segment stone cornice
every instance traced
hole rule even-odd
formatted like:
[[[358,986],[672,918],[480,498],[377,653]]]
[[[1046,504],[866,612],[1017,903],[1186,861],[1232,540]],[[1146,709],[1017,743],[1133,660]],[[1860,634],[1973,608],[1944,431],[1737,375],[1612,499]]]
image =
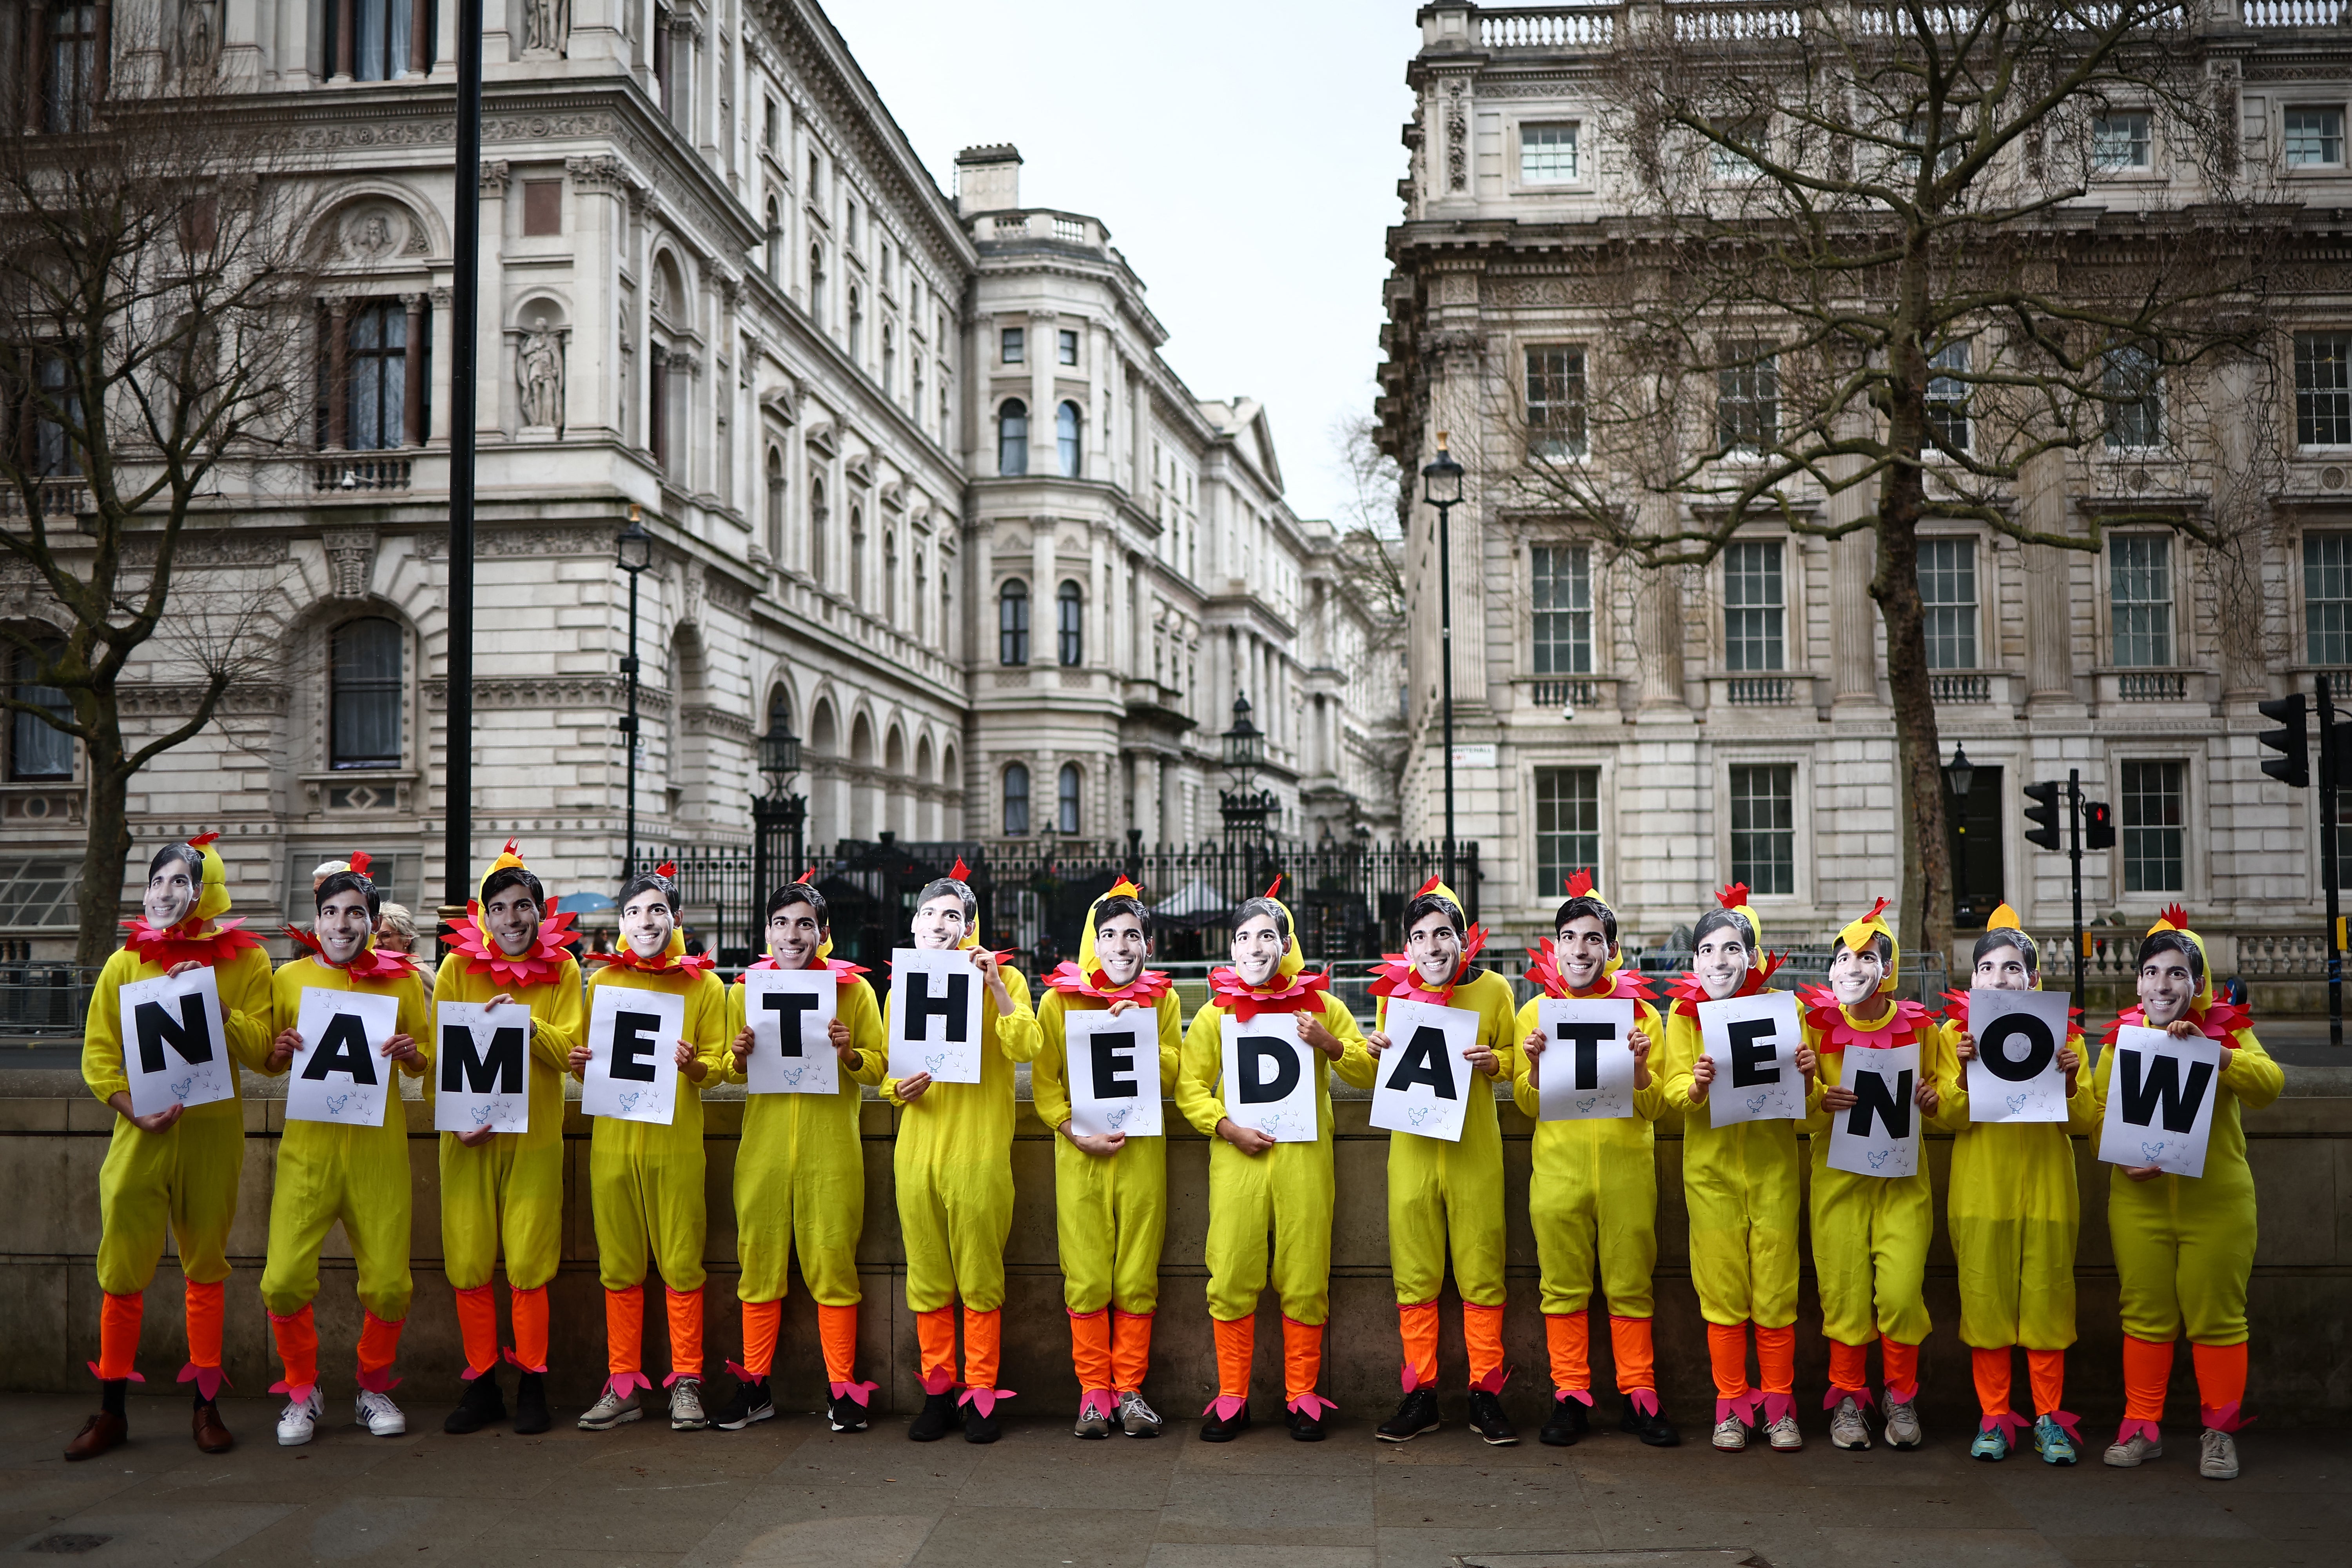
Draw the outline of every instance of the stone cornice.
[[[473,687],[475,710],[567,709],[601,708],[621,712],[626,709],[626,681],[618,673],[580,676],[491,677],[476,679]],[[640,713],[667,714],[673,705],[667,691],[642,685],[637,695]],[[434,677],[420,683],[428,708],[437,711],[446,710],[446,679]]]

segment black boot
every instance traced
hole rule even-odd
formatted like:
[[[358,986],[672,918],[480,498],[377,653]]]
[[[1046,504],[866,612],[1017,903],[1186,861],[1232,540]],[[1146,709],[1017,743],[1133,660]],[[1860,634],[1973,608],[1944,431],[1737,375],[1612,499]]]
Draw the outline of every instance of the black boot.
[[[1290,1434],[1295,1440],[1304,1442],[1321,1442],[1326,1436],[1320,1416],[1294,1407],[1287,1412],[1287,1423]]]
[[[961,1425],[952,1389],[940,1393],[927,1394],[922,1407],[911,1422],[908,1435],[911,1440],[919,1442],[939,1441],[950,1428]]]
[[[1643,1445],[1654,1447],[1675,1447],[1679,1445],[1679,1434],[1660,1410],[1651,1414],[1643,1413],[1628,1396],[1620,1424],[1620,1430],[1636,1436]]]
[[[520,1435],[536,1435],[549,1430],[551,1424],[551,1414],[545,1393],[543,1373],[525,1371],[520,1375],[517,1398],[513,1430]]]
[[[467,1382],[458,1405],[444,1421],[445,1433],[458,1435],[472,1433],[489,1424],[505,1419],[508,1412],[496,1378],[496,1368],[491,1368]]]
[[[740,1430],[756,1422],[772,1418],[775,1414],[767,1381],[763,1378],[755,1382],[739,1380],[728,1403],[712,1416],[712,1424],[722,1430]]]
[[[1518,1441],[1517,1434],[1505,1413],[1497,1394],[1475,1387],[1469,1394],[1470,1426],[1489,1446],[1515,1446]]]
[[[1000,1419],[993,1410],[983,1412],[976,1402],[963,1407],[963,1426],[965,1441],[976,1444],[993,1444],[1001,1436]]]
[[[1563,1394],[1556,1394],[1546,1423],[1539,1432],[1539,1442],[1547,1446],[1560,1447],[1572,1446],[1590,1430],[1587,1408],[1580,1401]]]
[[[868,1426],[867,1408],[849,1394],[845,1393],[831,1399],[828,1409],[828,1421],[831,1430],[835,1433],[866,1431]]]
[[[1229,1418],[1218,1415],[1213,1407],[1200,1428],[1200,1439],[1208,1442],[1230,1442],[1248,1428],[1251,1423],[1247,1403],[1244,1399]]]
[[[1433,1388],[1423,1386],[1408,1393],[1392,1416],[1375,1430],[1378,1439],[1387,1442],[1402,1443],[1437,1428],[1440,1425],[1437,1397]]]

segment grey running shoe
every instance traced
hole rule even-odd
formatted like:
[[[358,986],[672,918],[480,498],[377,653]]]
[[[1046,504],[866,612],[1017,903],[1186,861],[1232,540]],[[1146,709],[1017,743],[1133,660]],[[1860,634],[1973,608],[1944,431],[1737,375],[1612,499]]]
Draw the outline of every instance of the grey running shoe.
[[[1160,1418],[1138,1392],[1130,1391],[1119,1396],[1117,1414],[1119,1425],[1126,1436],[1138,1438],[1156,1437],[1161,1434],[1163,1424]]]
[[[1737,1415],[1727,1415],[1715,1426],[1711,1443],[1717,1450],[1727,1452],[1742,1452],[1747,1445],[1747,1427]]]
[[[1884,1436],[1891,1447],[1906,1450],[1919,1447],[1924,1440],[1924,1435],[1912,1401],[1895,1402],[1889,1401],[1884,1406]]]
[[[1082,1399],[1081,1407],[1073,1428],[1073,1436],[1086,1439],[1106,1439],[1112,1434],[1110,1418],[1097,1405],[1092,1397]]]
[[[709,1422],[700,1398],[700,1383],[697,1377],[682,1377],[670,1388],[670,1424],[674,1431],[699,1430],[709,1427]]]
[[[1779,1452],[1796,1452],[1803,1449],[1804,1442],[1800,1426],[1792,1413],[1785,1413],[1769,1425],[1767,1433],[1771,1448]]]
[[[580,1430],[593,1431],[607,1430],[619,1425],[641,1419],[644,1414],[639,1394],[634,1390],[625,1397],[617,1394],[608,1384],[593,1405],[580,1417],[576,1425]]]
[[[2147,1460],[2161,1458],[2163,1451],[2159,1443],[2140,1433],[2134,1433],[2131,1436],[2110,1446],[2104,1453],[2104,1464],[2113,1468],[2137,1468]]]
[[[1832,1411],[1831,1420],[1831,1437],[1833,1447],[1844,1450],[1867,1450],[1873,1446],[1867,1421],[1858,1402],[1850,1396],[1840,1400]]]
[[[2201,1478],[2220,1480],[2235,1479],[2241,1472],[2233,1436],[2230,1433],[2207,1427],[2201,1432],[2200,1470]]]

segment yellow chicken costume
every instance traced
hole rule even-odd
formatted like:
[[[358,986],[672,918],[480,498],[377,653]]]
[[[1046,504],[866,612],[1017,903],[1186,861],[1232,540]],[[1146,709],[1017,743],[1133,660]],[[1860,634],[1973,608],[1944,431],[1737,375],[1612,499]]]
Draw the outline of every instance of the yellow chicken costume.
[[[831,1399],[866,1407],[877,1384],[856,1377],[858,1310],[863,1297],[856,1261],[865,1211],[865,1169],[859,1126],[861,1087],[882,1082],[887,1066],[887,1040],[879,1005],[861,966],[833,959],[829,930],[816,948],[815,963],[832,971],[836,983],[835,1016],[845,1026],[856,1053],[856,1066],[838,1065],[835,1094],[751,1094],[746,1101],[734,1176],[744,1363],[729,1369],[746,1384],[765,1384],[772,1367],[792,1258],[797,1246],[803,1278],[817,1308],[820,1342]],[[732,1040],[747,1026],[747,990],[741,978],[727,990],[727,1038]],[[730,1052],[726,1068],[727,1082],[748,1082],[748,1069],[737,1068]],[[772,951],[753,969],[781,969]]]
[[[2175,904],[2147,934],[2177,932],[2196,947],[2198,990],[2183,1016],[2224,1047],[2202,1176],[2191,1178],[2168,1173],[2134,1182],[2120,1165],[2110,1170],[2108,1223],[2119,1276],[2126,1404],[2117,1443],[2138,1433],[2157,1441],[2178,1337],[2189,1339],[2204,1427],[2230,1434],[2241,1427],[2248,1363],[2247,1289],[2257,1237],[2255,1190],[2246,1155],[2241,1109],[2262,1110],[2280,1096],[2284,1072],[2257,1040],[2246,1008],[2215,1000],[2203,940],[2189,928],[2186,910]],[[2142,1007],[2122,1013],[2106,1037],[2093,1080],[2099,1121],[2105,1120],[2118,1029],[2145,1024]]]
[[[328,1231],[340,1221],[353,1255],[364,1322],[357,1349],[359,1387],[385,1394],[399,1382],[391,1373],[412,1297],[411,1253],[412,1177],[406,1118],[396,1092],[390,1092],[382,1125],[368,1127],[296,1120],[286,1122],[278,1147],[266,1263],[260,1290],[283,1369],[283,1380],[271,1387],[300,1404],[316,1387],[318,1341],[311,1303],[319,1285],[318,1257]],[[278,968],[272,983],[275,1032],[295,1030],[305,989],[386,994],[398,997],[397,1031],[422,1044],[431,1038],[430,1018],[417,966],[406,955],[378,951],[372,932],[348,967],[326,962],[313,935],[289,925],[285,934],[311,952]],[[343,878],[357,879],[375,905],[368,855],[354,853],[348,868],[320,883],[320,897],[334,897]],[[398,1070],[410,1077],[423,1076],[425,1065],[403,1060]]]
[[[1057,1132],[1055,1155],[1057,1241],[1071,1331],[1073,1365],[1081,1388],[1081,1409],[1111,1418],[1121,1395],[1140,1393],[1148,1370],[1167,1211],[1166,1137],[1129,1137],[1120,1151],[1106,1157],[1088,1153],[1057,1133],[1072,1116],[1065,1018],[1072,1011],[1101,1011],[1122,1002],[1153,1009],[1158,1037],[1159,1092],[1164,1097],[1174,1089],[1181,1051],[1181,1011],[1168,976],[1144,968],[1126,986],[1111,986],[1097,956],[1095,934],[1106,900],[1139,899],[1139,889],[1122,877],[1088,909],[1076,964],[1066,962],[1044,979],[1048,992],[1037,1012],[1042,1046],[1032,1068],[1033,1100],[1041,1121]]]
[[[621,1398],[652,1385],[642,1371],[644,1284],[649,1268],[657,1268],[664,1282],[671,1365],[663,1386],[702,1376],[706,1226],[704,1110],[698,1086],[682,1073],[667,1125],[609,1117],[595,1117],[591,1146],[591,1194],[601,1282],[605,1293],[609,1392]],[[591,993],[608,985],[685,997],[685,1040],[710,1082],[723,1069],[727,1056],[727,996],[709,956],[686,954],[683,928],[675,926],[662,953],[642,960],[625,941],[589,980]],[[674,865],[667,862],[629,886],[654,883],[667,891],[674,916],[677,904]]]
[[[1000,955],[999,970],[1013,1007],[1001,1015],[992,988],[983,987],[981,1082],[932,1084],[913,1102],[900,1098],[897,1079],[885,1080],[883,1095],[902,1111],[893,1155],[897,1199],[907,1256],[907,1306],[916,1314],[925,1394],[943,1394],[955,1385],[956,1302],[963,1308],[963,1387],[957,1400],[987,1416],[1014,1391],[1001,1388],[1001,1313],[1004,1298],[1003,1250],[1010,1233],[1013,1195],[1010,1154],[1015,1115],[1014,1065],[1034,1061],[1041,1039],[1025,978]],[[967,885],[970,873],[959,858],[949,879],[961,891],[968,913],[977,910]],[[969,918],[960,949],[979,946],[977,928]]]
[[[1332,1405],[1318,1394],[1328,1295],[1334,1194],[1333,1121],[1328,1084],[1332,1072],[1357,1089],[1370,1089],[1376,1065],[1347,1005],[1328,992],[1328,973],[1307,975],[1291,913],[1277,899],[1279,878],[1262,900],[1277,911],[1287,945],[1266,987],[1251,987],[1229,966],[1211,971],[1211,998],[1196,1011],[1184,1037],[1174,1095],[1180,1110],[1210,1142],[1209,1222],[1203,1257],[1210,1277],[1206,1296],[1215,1338],[1220,1393],[1204,1412],[1228,1422],[1246,1406],[1255,1348],[1255,1312],[1271,1277],[1284,1319],[1286,1406],[1313,1421]],[[1216,1134],[1228,1111],[1223,1098],[1223,1018],[1245,1021],[1270,1012],[1303,1014],[1319,1023],[1343,1044],[1337,1062],[1318,1051],[1310,1052],[1318,1101],[1318,1137],[1315,1142],[1280,1142],[1253,1156]]]
[[[1405,1393],[1434,1384],[1437,1373],[1438,1308],[1450,1245],[1454,1276],[1462,1304],[1472,1388],[1498,1394],[1507,1374],[1503,1361],[1505,1229],[1499,1119],[1490,1080],[1473,1073],[1460,1141],[1451,1142],[1408,1132],[1391,1132],[1387,1173],[1388,1233],[1403,1352],[1401,1382]],[[1455,931],[1463,933],[1462,956],[1451,980],[1428,989],[1408,956],[1390,953],[1376,968],[1377,1024],[1384,1025],[1391,1000],[1412,1000],[1473,1012],[1480,1017],[1475,1040],[1495,1051],[1506,1083],[1518,1071],[1514,992],[1503,976],[1471,967],[1486,936],[1483,927],[1469,927],[1459,896],[1433,876],[1415,896],[1450,905]]]
[[[452,951],[436,973],[434,995],[436,1026],[440,1004],[481,1004],[501,994],[530,1009],[533,1026],[528,1054],[528,1131],[496,1134],[469,1149],[455,1132],[442,1131],[437,1147],[445,1270],[455,1295],[469,1383],[493,1368],[499,1357],[492,1277],[503,1240],[514,1342],[505,1356],[529,1373],[547,1371],[549,1322],[547,1287],[560,1265],[562,1224],[564,1081],[570,1051],[585,1037],[583,990],[578,965],[567,948],[578,940],[569,913],[551,914],[544,908],[531,949],[509,957],[489,931],[484,910],[493,895],[491,881],[509,871],[530,874],[511,839],[479,880],[467,921],[445,940]],[[428,1100],[436,1092],[442,1069],[437,1035],[425,1047],[435,1066],[426,1081]]]
[[[1865,1371],[1865,1349],[1874,1338],[1881,1343],[1885,1402],[1888,1407],[1912,1404],[1917,1388],[1917,1348],[1932,1327],[1924,1298],[1925,1262],[1935,1226],[1930,1170],[1923,1158],[1913,1175],[1889,1178],[1835,1170],[1827,1164],[1835,1113],[1814,1105],[1810,1118],[1811,1243],[1830,1359],[1826,1409],[1849,1397],[1864,1407],[1871,1403]],[[1887,1004],[1883,1016],[1864,1024],[1824,986],[1802,995],[1804,1037],[1820,1058],[1818,1079],[1823,1089],[1842,1084],[1847,1050],[1883,1049],[1916,1043],[1920,1048],[1917,1083],[1932,1086],[1940,1097],[1938,1112],[1921,1120],[1939,1129],[1949,1127],[1948,1096],[1958,1068],[1950,1042],[1927,1006],[1891,996],[1900,976],[1901,950],[1884,917],[1886,900],[1880,898],[1870,910],[1841,930],[1837,945],[1856,953],[1883,938],[1889,956],[1875,994]]]
[[[1710,1359],[1717,1391],[1716,1422],[1737,1415],[1748,1426],[1769,1426],[1793,1412],[1794,1326],[1798,1294],[1801,1172],[1794,1121],[1747,1121],[1715,1127],[1710,1100],[1695,1100],[1694,1065],[1706,1053],[1696,1007],[1708,997],[1693,974],[1671,984],[1663,1090],[1666,1104],[1684,1115],[1683,1169],[1694,1282],[1709,1331]],[[1751,963],[1736,996],[1763,992],[1779,959],[1760,957],[1761,924],[1743,883],[1718,891],[1718,909],[1701,917],[1696,934],[1727,921],[1742,935]],[[1759,1384],[1748,1384],[1746,1327],[1754,1323]],[[1816,1103],[1820,1086],[1810,1083],[1807,1103]]]
[[[1654,1125],[1665,1108],[1663,1086],[1664,1026],[1640,976],[1624,970],[1613,939],[1599,983],[1581,992],[1570,985],[1549,937],[1530,952],[1527,975],[1545,997],[1631,1000],[1638,1026],[1652,1041],[1650,1086],[1634,1091],[1633,1117],[1603,1121],[1542,1121],[1535,1064],[1519,1051],[1512,1082],[1515,1104],[1536,1123],[1532,1137],[1529,1208],[1540,1269],[1540,1300],[1556,1398],[1591,1406],[1588,1309],[1597,1272],[1609,1304],[1611,1340],[1619,1389],[1643,1415],[1658,1415],[1653,1332],[1657,1199]],[[1578,870],[1566,882],[1568,897],[1555,925],[1589,914],[1582,903],[1608,910],[1588,870]],[[1520,1007],[1515,1027],[1521,1041],[1538,1027],[1539,997]]]
[[[1998,1429],[2007,1443],[2026,1425],[2011,1410],[2011,1346],[2026,1348],[2035,1411],[2065,1432],[2070,1446],[2080,1441],[2078,1417],[2062,1408],[2065,1351],[2076,1339],[2074,1267],[2080,1226],[2080,1205],[2073,1137],[2095,1133],[2099,1115],[2091,1071],[2077,1070],[2064,1123],[1972,1122],[1967,1075],[1957,1071],[1942,1115],[1955,1133],[1948,1180],[1947,1226],[1957,1260],[1963,1342],[1970,1346],[1980,1405],[1980,1431]],[[1990,918],[1979,955],[2007,936],[2025,958],[2034,991],[2043,989],[2038,954],[2011,906],[2003,902]],[[1969,1029],[1969,993],[1948,994],[1948,1031]],[[2082,1054],[2082,1034],[2070,1028],[2069,1045]]]
[[[189,1358],[177,1381],[194,1383],[201,1399],[212,1401],[225,1382],[221,1373],[226,1238],[235,1218],[244,1151],[241,1068],[265,1073],[273,1033],[269,960],[258,939],[226,915],[231,905],[214,832],[165,850],[201,861],[198,892],[185,918],[160,931],[142,918],[123,921],[129,938],[100,971],[86,1016],[82,1074],[101,1104],[130,1093],[120,1028],[121,986],[163,976],[180,963],[198,963],[215,970],[235,1097],[184,1110],[171,1128],[149,1133],[118,1114],[100,1174],[101,1236],[95,1263],[102,1296],[100,1357],[89,1368],[103,1384],[143,1381],[135,1370],[146,1288],[153,1278],[168,1232],[175,1241],[183,1276]]]

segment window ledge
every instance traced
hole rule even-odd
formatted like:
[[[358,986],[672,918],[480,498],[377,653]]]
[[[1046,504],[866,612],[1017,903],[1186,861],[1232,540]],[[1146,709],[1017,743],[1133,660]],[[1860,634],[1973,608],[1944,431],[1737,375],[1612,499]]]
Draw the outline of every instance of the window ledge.
[[[297,774],[311,813],[404,813],[414,808],[419,774],[413,769],[350,769]]]

